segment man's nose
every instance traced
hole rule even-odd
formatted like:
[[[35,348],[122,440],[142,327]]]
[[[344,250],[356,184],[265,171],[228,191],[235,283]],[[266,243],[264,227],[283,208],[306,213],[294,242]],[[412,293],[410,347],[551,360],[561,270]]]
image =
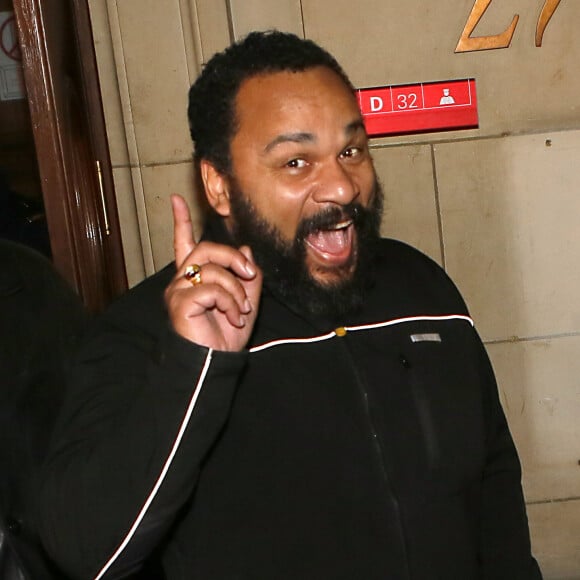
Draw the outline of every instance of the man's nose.
[[[357,198],[360,192],[356,181],[351,173],[341,164],[339,160],[335,160],[327,163],[322,167],[318,176],[317,183],[312,197],[316,202],[321,203],[330,202],[342,205],[349,204]]]

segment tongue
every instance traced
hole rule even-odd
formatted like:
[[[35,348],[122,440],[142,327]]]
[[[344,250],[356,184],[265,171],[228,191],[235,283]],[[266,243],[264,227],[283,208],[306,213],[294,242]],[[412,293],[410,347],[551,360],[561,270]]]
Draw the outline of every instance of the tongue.
[[[307,240],[309,244],[318,250],[318,251],[330,254],[341,254],[345,249],[348,243],[348,237],[346,234],[346,230],[341,229],[339,230],[321,230],[309,235]]]

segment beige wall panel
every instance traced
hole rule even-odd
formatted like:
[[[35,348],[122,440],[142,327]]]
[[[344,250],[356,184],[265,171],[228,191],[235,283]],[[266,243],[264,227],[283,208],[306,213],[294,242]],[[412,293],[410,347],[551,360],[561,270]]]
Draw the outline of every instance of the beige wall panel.
[[[117,199],[117,206],[122,237],[123,251],[128,282],[130,287],[142,280],[146,276],[141,239],[133,188],[133,182],[130,168],[113,168],[113,175]]]
[[[229,0],[231,11],[232,28],[235,38],[238,39],[254,30],[262,30],[274,28],[290,32],[303,36],[301,5],[301,0]]]
[[[578,378],[580,374],[580,336],[513,343],[491,344],[487,347],[495,369],[505,412],[523,464],[524,486],[527,501],[532,502],[580,497],[580,420],[580,388]]]
[[[525,337],[580,331],[580,308],[570,308],[577,303],[580,287],[578,217],[580,213],[580,174],[577,169],[580,156],[580,131],[546,134],[435,145],[435,152],[447,269],[463,291],[473,314],[485,339],[503,339],[514,335]]]
[[[441,256],[435,194],[430,146],[409,146],[405,147],[375,149],[372,151],[378,176],[383,186],[385,194],[384,214],[381,231],[383,236],[399,239],[408,243],[419,249],[441,264]]]
[[[580,576],[580,500],[528,506],[528,516],[530,524],[533,550],[542,570],[545,580],[578,580]]]
[[[577,73],[580,51],[578,24],[580,20],[580,2],[562,2],[545,31],[543,47],[535,48],[534,41],[536,23],[543,2],[526,0],[494,0],[473,35],[498,34],[509,25],[514,14],[519,13],[520,18],[510,49],[454,54],[455,47],[474,4],[473,0],[440,0],[433,2],[414,0],[393,3],[380,0],[302,0],[306,35],[325,45],[344,65],[356,86],[372,86],[469,77],[476,77],[479,102],[480,129],[465,134],[493,135],[502,133],[574,128],[580,127],[580,77]],[[441,139],[441,133],[420,136],[423,141]]]
[[[199,37],[201,45],[201,62],[207,62],[213,54],[222,50],[230,44],[230,38],[227,7],[226,1],[206,0],[188,0],[192,6],[191,12],[196,15],[196,19],[198,23],[198,29],[197,33]]]
[[[129,159],[118,80],[107,10],[106,2],[102,0],[91,0],[89,4],[93,29],[93,34],[105,120],[111,160],[114,167],[125,166],[129,164]]]
[[[117,5],[130,98],[132,121],[134,125],[140,164],[145,164],[186,160],[190,158],[192,149],[189,136],[186,111],[189,76],[184,46],[184,34],[179,1],[175,0],[160,2],[152,0],[121,0]]]
[[[142,172],[147,216],[152,247],[155,270],[159,270],[174,259],[173,252],[173,228],[170,201],[170,194],[177,193],[183,196],[188,202],[192,211],[192,221],[194,225],[194,230],[197,237],[201,234],[201,214],[194,185],[194,172],[192,162],[172,165],[165,165],[143,168]]]

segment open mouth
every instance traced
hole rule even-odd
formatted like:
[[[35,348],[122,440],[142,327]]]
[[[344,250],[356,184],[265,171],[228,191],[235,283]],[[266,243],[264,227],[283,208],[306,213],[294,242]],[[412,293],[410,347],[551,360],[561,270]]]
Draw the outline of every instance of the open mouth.
[[[348,261],[352,253],[354,228],[352,219],[347,219],[340,222],[315,231],[306,237],[305,242],[317,261],[321,262],[329,266],[338,266],[343,264]]]

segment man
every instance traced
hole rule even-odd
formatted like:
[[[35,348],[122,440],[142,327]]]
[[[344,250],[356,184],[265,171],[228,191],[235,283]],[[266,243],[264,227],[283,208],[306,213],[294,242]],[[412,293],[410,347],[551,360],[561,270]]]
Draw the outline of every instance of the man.
[[[490,365],[458,291],[435,263],[402,243],[378,239],[382,197],[353,88],[335,60],[315,44],[284,33],[255,33],[211,59],[190,92],[189,116],[196,158],[211,211],[203,241],[194,243],[186,202],[174,195],[175,263],[130,292],[101,320],[81,352],[47,470],[42,502],[45,542],[66,572],[77,578],[121,577],[137,570],[150,555],[160,556],[166,578],[234,579],[528,579],[541,577],[530,550],[518,459],[500,405]]]

